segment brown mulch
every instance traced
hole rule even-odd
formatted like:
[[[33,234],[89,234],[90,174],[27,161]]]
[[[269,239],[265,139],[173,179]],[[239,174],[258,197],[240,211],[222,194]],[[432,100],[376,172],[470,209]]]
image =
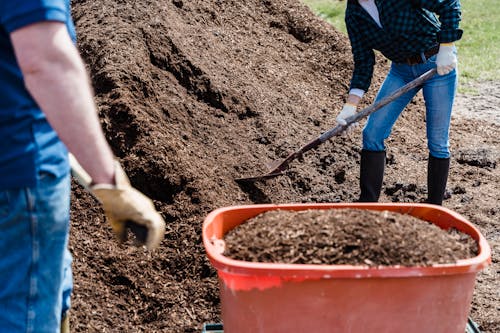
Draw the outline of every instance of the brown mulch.
[[[309,202],[349,202],[357,199],[360,143],[360,130],[346,137],[336,137],[291,164],[287,175],[259,183],[240,185],[233,179],[267,171],[266,163],[286,155],[335,125],[335,116],[344,102],[352,69],[348,38],[314,15],[297,0],[255,0],[233,1],[205,0],[73,0],[73,13],[78,35],[78,47],[89,69],[103,128],[112,147],[130,177],[133,185],[152,198],[167,223],[165,239],[158,250],[149,252],[126,245],[118,246],[97,202],[78,185],[73,186],[71,249],[74,259],[75,284],[71,322],[73,332],[200,332],[203,323],[221,321],[217,274],[208,261],[201,240],[201,227],[204,217],[215,208],[234,204]],[[493,265],[478,275],[471,315],[485,332],[500,332],[498,267],[499,239],[498,227],[499,205],[499,126],[484,121],[454,118],[451,131],[452,163],[445,206],[459,212],[482,230],[493,249]],[[419,202],[425,200],[427,151],[425,136],[425,115],[422,99],[419,95],[401,116],[387,142],[388,160],[381,202]],[[389,64],[379,57],[372,87],[363,101],[370,104]]]
[[[230,231],[224,236],[225,246],[224,255],[233,259],[256,262],[300,264],[363,265],[374,266],[431,266],[437,264],[452,264],[458,260],[474,257],[478,252],[477,242],[467,235],[452,229],[446,231],[433,224],[409,215],[386,211],[381,212],[357,209],[332,209],[328,210],[313,210],[297,211],[275,210],[266,212],[248,220]]]

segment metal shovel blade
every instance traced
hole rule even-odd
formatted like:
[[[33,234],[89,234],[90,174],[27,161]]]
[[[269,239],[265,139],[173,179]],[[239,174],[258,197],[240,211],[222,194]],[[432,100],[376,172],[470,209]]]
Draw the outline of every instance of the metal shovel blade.
[[[265,174],[255,176],[240,178],[235,179],[236,182],[251,182],[273,178],[284,174],[287,167],[289,163],[303,153],[305,147],[309,146],[313,143],[316,143],[317,138],[309,143],[305,146],[298,150],[289,154],[284,160],[277,160],[272,162],[268,164],[269,171]]]
[[[238,182],[244,183],[245,182],[253,182],[257,181],[262,180],[273,178],[278,176],[283,175],[284,172],[271,172],[269,173],[255,176],[240,178],[236,178],[235,181]]]

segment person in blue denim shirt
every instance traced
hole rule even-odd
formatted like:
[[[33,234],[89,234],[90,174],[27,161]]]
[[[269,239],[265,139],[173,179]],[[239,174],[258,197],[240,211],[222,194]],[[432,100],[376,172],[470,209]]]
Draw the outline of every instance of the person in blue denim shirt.
[[[359,102],[370,86],[375,60],[374,50],[378,50],[393,63],[376,97],[376,101],[383,99],[398,89],[432,68],[437,68],[437,75],[426,81],[423,85],[408,92],[389,104],[370,115],[363,130],[363,141],[360,165],[360,202],[378,202],[382,186],[386,156],[384,141],[389,137],[394,124],[403,110],[418,91],[422,88],[426,109],[426,127],[429,153],[427,182],[428,190],[428,203],[441,205],[444,197],[450,164],[449,133],[452,107],[457,86],[457,57],[454,42],[462,37],[462,31],[459,27],[461,12],[459,0],[348,0],[345,19],[354,59],[354,69],[349,92],[345,105],[337,117],[338,124],[346,126],[346,119],[355,114]]]
[[[151,249],[159,245],[163,237],[165,225],[161,216],[155,209],[152,201],[130,185],[125,173],[113,155],[101,129],[88,78],[84,65],[75,46],[75,31],[70,12],[70,0],[26,0],[20,1],[0,0],[0,137],[0,250],[0,332],[51,332],[68,331],[67,317],[72,289],[71,263],[72,259],[68,249],[70,194],[70,168],[68,150],[79,160],[88,177],[85,185],[101,203],[107,218],[119,240],[125,240],[128,227],[142,232],[139,244]]]

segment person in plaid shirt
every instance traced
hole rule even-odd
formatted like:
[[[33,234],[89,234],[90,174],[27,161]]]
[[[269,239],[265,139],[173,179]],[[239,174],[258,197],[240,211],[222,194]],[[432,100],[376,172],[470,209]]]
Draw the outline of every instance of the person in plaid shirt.
[[[427,184],[428,188],[428,203],[442,205],[448,176],[450,159],[449,142],[449,131],[452,107],[457,86],[457,58],[454,43],[462,37],[462,30],[458,28],[461,17],[461,9],[459,0],[348,0],[345,16],[345,20],[352,49],[354,68],[348,97],[343,108],[337,117],[337,123],[346,126],[346,119],[355,114],[358,103],[370,86],[375,62],[375,49],[392,61],[391,67],[376,97],[377,102],[432,68],[437,68],[437,74],[420,87],[413,89],[369,116],[363,131],[363,138],[360,168],[360,202],[374,202],[378,201],[382,185],[386,157],[384,141],[389,137],[392,127],[403,110],[421,87],[426,107],[426,124],[429,155]]]

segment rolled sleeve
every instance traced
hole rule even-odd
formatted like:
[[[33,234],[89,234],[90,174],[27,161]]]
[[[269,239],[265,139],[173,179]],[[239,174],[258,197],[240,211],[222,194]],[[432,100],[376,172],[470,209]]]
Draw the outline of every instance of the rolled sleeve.
[[[10,33],[20,28],[34,23],[46,21],[52,21],[67,22],[70,15],[69,8],[66,4],[66,1],[47,0],[27,1],[23,1],[20,5],[18,1],[0,0],[0,22],[7,32]]]

